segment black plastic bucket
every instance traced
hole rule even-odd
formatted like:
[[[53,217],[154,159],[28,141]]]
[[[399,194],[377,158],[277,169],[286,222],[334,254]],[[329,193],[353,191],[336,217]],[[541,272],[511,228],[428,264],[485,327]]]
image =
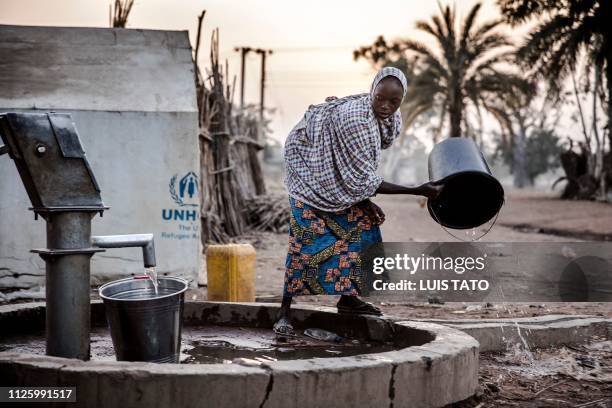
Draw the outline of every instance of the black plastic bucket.
[[[429,156],[428,164],[430,181],[444,183],[442,191],[436,199],[428,201],[428,208],[432,218],[445,227],[456,229],[465,229],[477,227],[492,219],[500,210],[504,202],[504,190],[498,180],[494,178],[481,152],[472,139],[462,137],[448,138],[435,146]]]
[[[178,363],[180,354],[182,319],[184,304],[184,294],[188,286],[187,281],[173,277],[158,278],[158,293],[156,296],[152,282],[148,279],[130,278],[114,281],[103,285],[98,289],[104,304],[117,361],[141,361],[161,363]]]

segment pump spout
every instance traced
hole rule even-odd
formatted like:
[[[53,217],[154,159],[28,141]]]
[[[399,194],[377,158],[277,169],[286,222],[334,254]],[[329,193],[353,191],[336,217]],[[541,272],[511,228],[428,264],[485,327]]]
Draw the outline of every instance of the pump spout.
[[[102,248],[113,248],[136,247],[142,247],[144,267],[147,268],[156,266],[155,250],[154,245],[154,238],[153,234],[131,234],[127,235],[118,235],[96,236],[92,236],[92,246]]]

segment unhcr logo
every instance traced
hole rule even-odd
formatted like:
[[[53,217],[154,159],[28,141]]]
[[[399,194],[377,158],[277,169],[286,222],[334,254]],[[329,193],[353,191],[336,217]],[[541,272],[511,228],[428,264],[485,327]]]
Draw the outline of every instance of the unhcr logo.
[[[169,186],[169,194],[173,201],[180,207],[198,207],[198,188],[199,190],[198,176],[192,171],[179,178],[177,173],[170,179]],[[197,210],[182,208],[180,209],[162,209],[162,217],[164,220],[187,221],[197,221]]]
[[[197,206],[197,198],[196,194],[198,190],[198,176],[193,172],[189,172],[179,180],[178,191],[177,190],[176,181],[179,175],[174,175],[171,179],[169,185],[169,190],[171,198],[180,206]]]

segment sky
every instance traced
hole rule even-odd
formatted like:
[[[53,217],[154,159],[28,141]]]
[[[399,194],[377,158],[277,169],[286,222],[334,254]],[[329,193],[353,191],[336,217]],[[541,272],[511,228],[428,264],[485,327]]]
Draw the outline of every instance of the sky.
[[[356,0],[311,0],[307,1],[281,0],[136,0],[128,21],[128,28],[189,30],[191,41],[194,46],[197,17],[202,10],[206,10],[200,62],[205,65],[208,61],[211,30],[219,27],[221,57],[229,62],[230,79],[239,74],[240,58],[234,47],[243,46],[271,49],[273,53],[267,58],[266,107],[275,109],[272,119],[273,138],[281,142],[310,104],[322,102],[326,96],[343,96],[367,91],[375,73],[366,61],[353,61],[352,51],[362,45],[370,45],[380,34],[389,39],[408,37],[431,44],[431,38],[414,28],[416,21],[429,18],[438,12],[437,1],[397,0],[378,1]],[[0,24],[109,27],[109,0],[0,0]],[[251,52],[246,59],[246,103],[259,103],[260,56]],[[493,0],[484,0],[478,22],[498,17],[498,12]],[[459,17],[464,17],[475,2],[471,0],[454,0]],[[518,41],[520,35],[509,31],[510,35]],[[237,88],[234,100],[239,101],[239,92]],[[447,1],[440,0],[443,6]]]

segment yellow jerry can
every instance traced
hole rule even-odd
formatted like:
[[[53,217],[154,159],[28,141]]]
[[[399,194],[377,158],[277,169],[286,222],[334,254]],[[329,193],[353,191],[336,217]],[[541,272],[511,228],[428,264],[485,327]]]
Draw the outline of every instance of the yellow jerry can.
[[[230,301],[255,302],[255,264],[256,252],[252,245],[248,244],[226,244],[224,245],[209,245],[206,252],[207,272],[208,278],[207,299],[213,301]]]

